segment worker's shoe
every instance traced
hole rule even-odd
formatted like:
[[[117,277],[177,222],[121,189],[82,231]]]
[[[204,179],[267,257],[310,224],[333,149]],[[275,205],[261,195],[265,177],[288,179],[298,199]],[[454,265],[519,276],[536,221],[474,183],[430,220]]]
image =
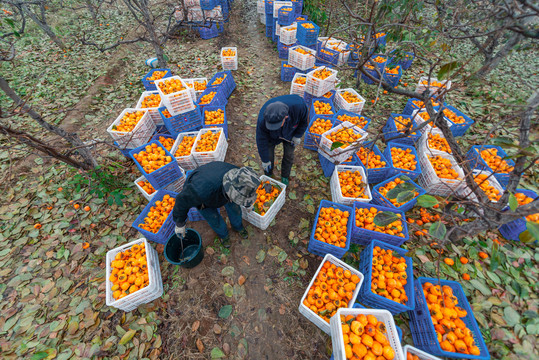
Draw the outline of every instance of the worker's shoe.
[[[247,229],[244,228],[238,232],[242,239],[247,239],[249,235]]]
[[[288,186],[289,184],[289,179],[284,177],[281,177],[281,182],[286,185]]]
[[[231,244],[230,243],[230,237],[228,234],[227,236],[223,238],[219,238],[220,241],[222,246],[226,248],[230,248]]]

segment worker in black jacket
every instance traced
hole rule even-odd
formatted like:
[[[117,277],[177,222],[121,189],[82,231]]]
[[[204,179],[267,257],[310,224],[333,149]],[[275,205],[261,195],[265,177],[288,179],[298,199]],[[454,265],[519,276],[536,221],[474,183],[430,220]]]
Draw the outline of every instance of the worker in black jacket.
[[[249,209],[256,200],[256,190],[260,183],[258,176],[251,168],[245,167],[239,168],[233,164],[217,161],[198,167],[189,175],[182,191],[177,195],[173,211],[173,220],[176,225],[175,232],[180,237],[185,236],[188,213],[191,208],[196,207],[200,213],[219,237],[223,246],[229,247],[230,243],[228,230],[225,222],[218,212],[219,207],[225,206],[231,224],[234,230],[238,231],[243,238],[247,238],[248,234],[242,223],[242,212],[240,205]]]
[[[281,169],[281,179],[284,184],[288,185],[290,173],[293,163],[295,146],[299,145],[304,134],[308,126],[308,109],[303,99],[297,95],[285,95],[271,99],[264,104],[259,113],[257,124],[256,138],[259,155],[261,159],[264,172],[267,176],[271,176],[273,172],[275,146],[282,143],[284,152]]]

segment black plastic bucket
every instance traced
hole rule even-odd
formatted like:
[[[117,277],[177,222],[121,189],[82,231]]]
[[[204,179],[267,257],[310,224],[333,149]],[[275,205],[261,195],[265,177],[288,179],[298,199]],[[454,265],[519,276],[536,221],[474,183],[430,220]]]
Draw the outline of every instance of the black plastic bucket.
[[[185,236],[183,240],[183,253],[182,250],[182,240],[174,233],[167,241],[164,250],[165,259],[172,264],[181,266],[185,268],[193,268],[201,262],[204,256],[204,253],[200,234],[195,230],[188,228]]]

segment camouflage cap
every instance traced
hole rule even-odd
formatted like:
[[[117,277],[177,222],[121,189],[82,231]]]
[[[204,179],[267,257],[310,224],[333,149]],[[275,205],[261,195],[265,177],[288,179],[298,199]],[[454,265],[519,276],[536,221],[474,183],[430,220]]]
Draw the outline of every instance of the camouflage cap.
[[[232,202],[245,207],[249,207],[256,201],[256,190],[260,183],[259,177],[257,175],[250,167],[243,167],[230,170],[223,176],[223,185],[225,193]]]

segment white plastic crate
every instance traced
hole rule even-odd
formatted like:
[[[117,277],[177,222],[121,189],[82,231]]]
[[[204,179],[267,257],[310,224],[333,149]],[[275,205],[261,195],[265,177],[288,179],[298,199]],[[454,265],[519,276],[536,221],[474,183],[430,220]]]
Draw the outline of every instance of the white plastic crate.
[[[146,178],[143,176],[141,176],[134,181],[135,185],[142,195],[149,201],[151,201],[151,200],[157,192],[158,191],[155,191],[151,194],[147,193],[138,183],[141,181],[146,181]]]
[[[278,12],[281,7],[286,6],[293,7],[293,2],[291,1],[274,1],[273,4],[273,18],[278,18]]]
[[[286,197],[286,185],[278,181],[264,175],[260,176],[260,181],[270,181],[271,184],[278,185],[281,189],[281,191],[277,198],[271,206],[269,210],[262,216],[253,210],[248,210],[242,206],[242,217],[248,222],[262,230],[266,230],[274,219],[284,204]]]
[[[327,334],[330,334],[330,324],[320,317],[310,309],[303,304],[308,294],[309,289],[311,288],[325,262],[328,261],[337,266],[349,270],[353,274],[357,275],[360,280],[355,289],[352,298],[348,304],[347,307],[351,308],[354,304],[364,279],[364,275],[359,271],[330,254],[326,254],[323,259],[305,292],[300,302],[299,308],[299,312],[319,328]]]
[[[117,143],[120,148],[133,149],[142,146],[149,142],[156,129],[156,125],[150,116],[148,110],[143,109],[125,108],[112,124],[107,129],[107,131],[112,138]],[[113,131],[113,126],[118,125],[126,112],[131,112],[141,111],[145,113],[133,129],[129,132]]]
[[[163,291],[162,281],[160,267],[157,253],[144,237],[108,251],[106,255],[106,302],[107,306],[111,306],[127,312],[137,308],[140,304],[148,303],[158,298],[162,295]],[[112,283],[109,279],[112,271],[111,264],[117,253],[132,247],[134,244],[144,244],[146,252],[148,268],[149,281],[149,285],[141,289],[118,300],[114,300],[111,289]]]
[[[221,5],[219,5],[210,10],[203,10],[204,18],[205,16],[206,20],[210,19],[215,20],[224,20],[224,18]]]
[[[335,88],[336,78],[338,71],[332,69],[328,67],[322,66],[307,73],[307,79],[305,91],[314,96],[312,97],[320,97],[327,93]],[[314,76],[315,72],[322,69],[329,70],[332,74],[325,79],[320,79]]]
[[[409,345],[405,345],[403,349],[404,360],[405,359],[407,359],[407,354],[409,354],[418,356],[420,360],[443,360],[439,358]]]
[[[179,76],[173,76],[159,80],[155,80],[155,84],[162,98],[162,102],[173,116],[179,115],[181,114],[195,109],[195,103],[193,102],[197,100],[192,98],[192,94],[189,87],[187,85]],[[164,83],[165,81],[169,81],[172,79],[176,79],[180,80],[184,88],[183,90],[167,95],[162,92],[159,86],[160,83]]]
[[[330,180],[330,184],[332,199],[333,202],[349,206],[352,206],[354,202],[363,202],[368,203],[372,200],[372,196],[365,171],[362,166],[338,165],[335,168]],[[350,171],[352,172],[359,171],[362,178],[363,183],[365,184],[364,193],[368,198],[352,198],[343,196],[341,190],[340,182],[338,176],[338,172],[344,172],[346,171]]]
[[[144,91],[139,99],[135,108],[138,109],[144,109],[148,110],[149,115],[152,120],[157,126],[164,125],[164,123],[160,114],[158,110],[158,108],[163,106],[163,104],[162,99],[160,102],[158,106],[159,107],[149,108],[142,108],[142,103],[144,99],[148,96],[152,94],[159,94],[159,92],[157,91]]]
[[[347,111],[353,112],[360,115],[365,103],[365,99],[357,93],[358,92],[351,88],[347,88],[345,89],[339,89],[336,91],[335,100],[334,102],[336,106],[337,110],[343,109]],[[354,103],[350,103],[345,100],[342,95],[345,91],[351,93],[357,96],[360,100]]]
[[[356,151],[358,147],[364,140],[368,134],[363,130],[349,122],[346,121],[322,134],[318,151],[321,155],[335,164],[339,164],[347,160]],[[338,148],[331,150],[333,142],[328,139],[327,136],[336,131],[349,128],[353,130],[355,134],[360,134],[361,136],[357,141],[351,144],[344,148]]]
[[[171,191],[176,193],[180,193],[183,189],[184,185],[186,181],[185,171],[184,169],[180,167],[180,172],[181,170],[182,176],[178,179],[176,180],[164,187],[165,190]]]
[[[260,16],[259,14],[260,22],[264,25],[266,25],[266,18],[265,14],[261,14]]]
[[[200,130],[195,141],[195,144],[193,145],[192,154],[196,162],[199,166],[215,161],[224,161],[228,145],[223,129],[224,128],[206,128]],[[214,151],[208,152],[199,152],[195,151],[197,144],[201,137],[206,132],[220,133],[217,145]]]
[[[434,135],[438,135],[443,138],[445,139],[445,137],[440,129],[436,128],[437,129],[430,129],[430,131],[429,132],[425,132],[422,136],[423,139],[423,136],[426,140],[425,145],[427,150],[435,154],[442,153],[448,154],[447,152],[434,149],[431,148],[428,142],[428,138],[429,134]]]
[[[419,184],[427,193],[441,196],[445,196],[458,194],[461,188],[465,184],[463,171],[451,154],[429,149],[426,146],[426,138],[424,134],[419,141],[419,145],[417,151],[421,168],[421,172],[417,179]],[[440,156],[445,159],[449,159],[452,165],[453,169],[455,169],[460,179],[447,179],[438,177],[428,157],[434,157],[436,156]]]
[[[265,1],[263,0],[257,0],[257,13],[260,14],[264,15],[265,18]]]
[[[280,35],[279,41],[284,44],[289,45],[291,45],[295,43],[297,39],[296,40],[297,28],[297,23],[292,25],[280,27],[280,31],[279,35]]]
[[[237,47],[223,47],[220,54],[221,62],[223,70],[237,70],[238,66],[238,54]],[[224,56],[223,53],[226,50],[233,50],[235,54],[234,56]]]
[[[356,316],[361,314],[368,315],[372,315],[376,317],[378,321],[381,321],[385,324],[386,330],[385,334],[388,340],[390,345],[393,349],[395,354],[394,360],[405,360],[404,355],[398,335],[393,317],[390,312],[386,310],[368,309],[352,309],[340,308],[330,321],[331,335],[334,360],[346,360],[342,329],[340,317],[350,315]]]
[[[298,95],[302,97],[304,96],[305,86],[304,84],[299,84],[295,81],[299,78],[305,78],[306,80],[306,74],[298,73],[296,73],[293,78],[291,85],[290,94],[294,94]]]
[[[314,67],[316,59],[316,51],[301,45],[297,45],[289,49],[288,56],[288,61],[289,65],[293,66],[302,71],[310,69]],[[309,54],[303,54],[295,51],[300,48]]]
[[[189,21],[196,22],[200,22],[204,21],[204,15],[203,10],[199,7],[192,7],[187,9],[188,14],[187,16],[187,20]]]
[[[491,172],[486,170],[474,169],[472,174],[475,176],[479,174],[484,174],[488,176],[489,184],[499,191],[499,194],[502,195],[504,191],[502,187],[494,176]],[[477,197],[468,186],[464,183],[459,192],[459,196],[473,202],[479,202]],[[492,201],[493,203],[497,203],[497,201]]]
[[[426,109],[422,108],[424,109],[415,109],[412,113],[411,117],[413,121],[415,121],[417,126],[418,126],[427,120],[422,119],[424,118],[419,114],[426,113],[427,113]],[[434,130],[434,131],[439,130],[437,127],[433,127],[433,126],[432,122],[420,129],[420,132],[423,134],[428,133]],[[449,128],[452,124],[449,120],[444,117],[443,119],[447,122]]]
[[[191,152],[189,155],[176,157],[175,158],[181,168],[187,170],[193,170],[198,167],[195,159]],[[185,132],[179,133],[170,152],[174,156],[177,150],[180,143],[185,136],[193,136],[196,138],[198,135],[199,131],[195,131],[191,132]]]
[[[421,77],[416,87],[415,92],[422,94],[427,88],[428,86],[421,83],[424,81],[428,81],[429,77]],[[430,81],[431,84],[435,81],[441,83],[445,85],[444,89],[445,89],[449,90],[451,86],[451,81],[449,80],[445,80],[439,81],[439,80],[435,78],[431,78]],[[430,90],[431,95],[440,91],[440,87],[435,87],[437,86],[430,85]]]
[[[190,92],[193,99],[197,99],[198,100],[201,95],[204,91],[206,89],[208,83],[208,79],[204,77],[205,78],[199,78],[183,79],[183,80],[189,87]],[[206,86],[203,90],[196,90],[195,87],[195,83],[204,83]]]
[[[350,55],[350,50],[345,47],[347,47],[347,43],[341,40],[333,38],[324,41],[322,46],[335,51],[339,52],[339,56],[338,61],[336,65],[338,66],[342,66],[347,63],[348,60]]]

